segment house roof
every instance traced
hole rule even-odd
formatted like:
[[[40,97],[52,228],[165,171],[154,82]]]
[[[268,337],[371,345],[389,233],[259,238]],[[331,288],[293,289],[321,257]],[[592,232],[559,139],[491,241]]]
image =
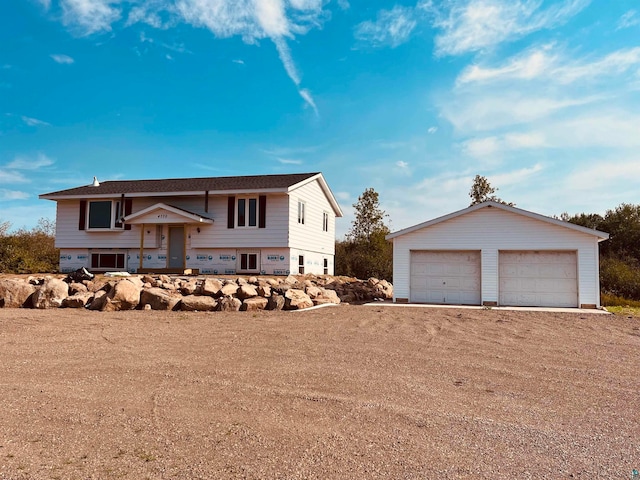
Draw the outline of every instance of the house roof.
[[[598,237],[598,241],[602,241],[609,238],[609,234],[607,233],[577,225],[567,222],[532,212],[496,202],[490,201],[486,201],[452,213],[391,233],[385,237],[389,240],[433,225],[438,224],[483,208],[496,208],[513,213],[555,225]]]
[[[317,180],[324,193],[332,206],[337,217],[342,217],[342,212],[338,203],[321,172],[311,173],[264,175],[220,177],[179,178],[167,179],[137,180],[126,180],[104,181],[95,186],[93,184],[42,194],[38,198],[52,200],[59,200],[83,198],[111,198],[122,195],[129,197],[143,197],[185,195],[203,195],[205,191],[217,194],[239,194],[277,192],[288,193],[312,181]]]
[[[158,194],[192,192],[240,191],[257,190],[285,189],[319,174],[319,172],[314,173],[268,175],[217,177],[183,178],[140,180],[120,180],[100,182],[99,186],[87,185],[40,195],[40,198],[56,200],[60,197],[90,197],[106,195],[137,194]]]

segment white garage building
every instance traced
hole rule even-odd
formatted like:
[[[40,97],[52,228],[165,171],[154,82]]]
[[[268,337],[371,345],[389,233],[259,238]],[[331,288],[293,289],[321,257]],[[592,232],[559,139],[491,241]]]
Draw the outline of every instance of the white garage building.
[[[538,306],[596,308],[600,306],[598,242],[608,239],[608,234],[495,202],[485,202],[387,235],[387,239],[393,241],[393,277],[395,302],[499,306]]]

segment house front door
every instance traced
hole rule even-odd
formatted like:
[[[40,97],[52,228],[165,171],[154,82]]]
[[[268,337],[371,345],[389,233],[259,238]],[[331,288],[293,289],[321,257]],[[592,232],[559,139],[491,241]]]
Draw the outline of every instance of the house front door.
[[[169,251],[168,268],[184,268],[184,248],[185,244],[184,233],[184,226],[169,226]]]

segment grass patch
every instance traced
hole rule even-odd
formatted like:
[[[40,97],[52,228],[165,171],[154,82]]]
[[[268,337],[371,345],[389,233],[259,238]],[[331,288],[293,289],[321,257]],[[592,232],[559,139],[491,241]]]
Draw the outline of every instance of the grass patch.
[[[616,315],[627,316],[640,317],[640,307],[616,306],[606,306],[606,310]]]
[[[601,300],[602,305],[607,308],[608,311],[617,315],[635,316],[640,317],[640,301],[627,299],[622,297],[605,293],[602,293]]]

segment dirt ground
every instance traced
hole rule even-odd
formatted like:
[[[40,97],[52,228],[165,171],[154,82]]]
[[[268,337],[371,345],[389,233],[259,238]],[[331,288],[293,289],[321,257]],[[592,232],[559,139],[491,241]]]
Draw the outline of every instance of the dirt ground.
[[[59,309],[50,311],[0,309],[0,479],[162,479],[257,478],[525,479],[628,479],[633,468],[640,468],[640,319],[605,315],[390,307],[379,305],[329,307],[305,312],[205,313],[139,311],[106,313]]]

